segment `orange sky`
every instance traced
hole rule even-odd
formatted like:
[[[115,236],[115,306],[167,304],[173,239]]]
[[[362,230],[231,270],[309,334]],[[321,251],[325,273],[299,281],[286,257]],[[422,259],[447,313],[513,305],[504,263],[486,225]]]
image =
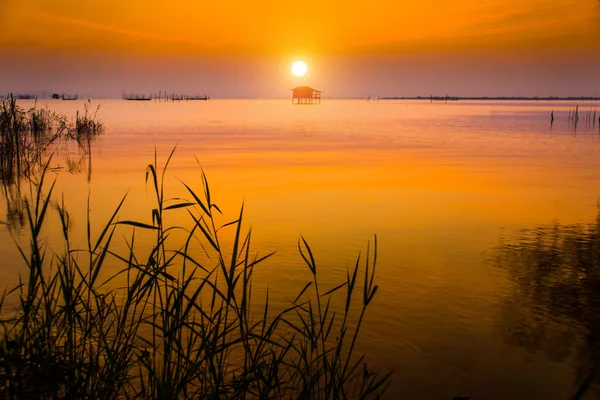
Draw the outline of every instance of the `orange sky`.
[[[419,81],[425,93],[436,87],[445,92],[436,78],[436,86],[426,83],[439,74],[455,80],[478,71],[477,84],[463,86],[472,92],[479,90],[495,96],[490,76],[506,75],[518,81],[528,79],[536,68],[543,81],[531,84],[530,91],[551,90],[548,83],[561,77],[570,81],[566,87],[556,86],[555,95],[580,95],[585,93],[558,93],[569,89],[580,92],[590,86],[594,68],[600,65],[600,0],[491,0],[442,2],[437,0],[404,1],[400,0],[374,0],[366,2],[307,0],[296,3],[268,0],[244,1],[144,0],[86,2],[78,0],[0,0],[0,56],[13,59],[13,63],[1,67],[0,90],[32,90],[68,88],[105,95],[133,89],[124,85],[133,80],[140,91],[149,90],[142,79],[157,80],[174,89],[185,89],[185,82],[172,77],[187,78],[207,89],[229,95],[251,95],[255,93],[271,96],[285,93],[279,86],[295,84],[287,66],[296,58],[306,59],[311,70],[305,81],[322,85],[333,95],[361,95],[372,88],[392,88],[397,91],[381,95],[412,95],[419,92]],[[354,91],[341,81],[342,76],[353,81]],[[588,95],[599,94],[597,73],[596,86]],[[169,62],[189,66],[170,69]],[[407,88],[407,74],[410,79],[409,94],[401,90]],[[248,84],[253,89],[241,90],[241,84]],[[481,93],[455,93],[461,95]]]

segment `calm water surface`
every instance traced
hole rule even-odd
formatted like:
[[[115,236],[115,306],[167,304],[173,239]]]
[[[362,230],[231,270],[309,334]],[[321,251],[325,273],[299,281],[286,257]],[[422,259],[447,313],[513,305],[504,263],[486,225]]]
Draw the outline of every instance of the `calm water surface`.
[[[325,284],[338,284],[374,235],[378,234],[379,253],[377,279],[380,288],[364,328],[360,349],[367,352],[371,363],[395,371],[388,398],[445,399],[464,393],[480,399],[566,399],[600,355],[600,318],[594,316],[600,290],[598,266],[600,243],[597,219],[600,194],[600,130],[597,124],[588,126],[583,116],[597,104],[580,104],[580,120],[576,130],[566,119],[575,102],[463,102],[443,103],[388,101],[328,100],[317,106],[294,106],[287,100],[218,100],[182,103],[130,102],[119,100],[96,100],[106,130],[91,146],[92,159],[81,159],[75,147],[63,149],[53,160],[58,189],[72,215],[74,236],[84,237],[88,194],[93,224],[99,229],[124,194],[129,191],[121,216],[151,223],[152,191],[144,184],[145,168],[157,152],[160,165],[174,146],[178,147],[166,177],[168,196],[185,196],[179,179],[200,189],[200,170],[195,156],[208,175],[215,201],[232,220],[244,201],[247,225],[253,229],[254,249],[260,253],[277,250],[277,255],[260,269],[256,284],[282,305],[309,278],[296,249],[299,235],[303,235],[313,248]],[[0,230],[0,278],[8,287],[16,284],[22,264],[7,228]],[[72,115],[83,108],[82,102],[47,101],[50,108]],[[15,193],[5,193],[0,200],[0,218],[18,225],[5,210]],[[184,220],[185,214],[173,214],[173,224]],[[550,113],[553,109],[556,121],[550,126]],[[17,230],[16,241],[26,240]]]

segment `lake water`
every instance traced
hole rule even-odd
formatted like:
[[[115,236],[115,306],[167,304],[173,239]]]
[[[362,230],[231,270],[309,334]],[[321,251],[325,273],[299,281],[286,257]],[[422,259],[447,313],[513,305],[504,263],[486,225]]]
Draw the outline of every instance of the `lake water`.
[[[272,300],[283,304],[309,277],[296,248],[301,234],[311,245],[326,284],[340,283],[360,252],[377,233],[379,250],[376,280],[380,287],[366,319],[359,349],[367,353],[369,362],[394,371],[387,398],[446,399],[465,393],[476,399],[568,399],[600,353],[600,318],[593,318],[593,306],[600,303],[592,272],[576,264],[589,253],[597,257],[589,264],[599,268],[598,205],[600,194],[600,126],[586,122],[585,114],[596,110],[597,103],[579,104],[579,121],[576,127],[566,119],[577,104],[568,102],[463,102],[327,100],[316,106],[297,106],[286,100],[218,100],[174,103],[94,100],[106,131],[91,144],[91,158],[81,158],[75,146],[63,148],[54,158],[57,200],[62,192],[72,219],[75,236],[84,237],[88,194],[93,224],[98,230],[127,191],[128,196],[120,216],[151,223],[152,191],[144,182],[146,165],[153,162],[155,149],[160,166],[174,147],[178,146],[165,178],[167,197],[186,196],[179,179],[200,190],[200,170],[195,156],[208,176],[214,200],[234,220],[243,201],[247,228],[252,226],[254,249],[261,254],[276,250],[277,254],[260,268],[256,279],[263,292],[268,284]],[[22,264],[7,227],[0,229],[0,279],[9,287],[16,285]],[[84,107],[82,101],[46,100],[50,108],[72,116]],[[19,225],[6,211],[13,192],[0,197],[0,219]],[[17,228],[14,235],[18,243],[26,240]],[[582,245],[571,252],[569,242]],[[566,278],[565,271],[578,278]],[[551,126],[550,111],[556,118]]]

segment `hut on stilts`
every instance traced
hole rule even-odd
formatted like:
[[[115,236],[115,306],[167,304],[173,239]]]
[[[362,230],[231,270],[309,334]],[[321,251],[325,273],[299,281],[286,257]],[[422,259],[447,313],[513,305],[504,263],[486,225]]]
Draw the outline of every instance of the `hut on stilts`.
[[[321,95],[322,91],[319,91],[307,86],[300,86],[292,89],[293,94],[292,99],[292,104],[320,104],[321,100]]]

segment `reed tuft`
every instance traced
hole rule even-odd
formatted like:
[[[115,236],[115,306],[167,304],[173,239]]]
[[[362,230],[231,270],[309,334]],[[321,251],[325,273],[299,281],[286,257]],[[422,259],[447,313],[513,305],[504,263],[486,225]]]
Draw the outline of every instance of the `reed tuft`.
[[[7,99],[0,99],[0,181],[6,185],[10,185],[25,177],[29,177],[34,171],[34,167],[42,165],[44,156],[48,148],[60,139],[75,139],[83,150],[92,137],[103,131],[103,125],[97,118],[97,110],[92,114],[90,110],[90,102],[85,103],[83,115],[78,113],[74,122],[68,120],[67,117],[46,108],[37,108],[37,101],[31,109],[26,109],[17,104],[17,99],[10,94]]]
[[[251,231],[243,232],[244,212],[243,205],[233,221],[221,224],[223,217],[210,192],[207,176],[201,171],[202,187],[198,191],[184,184],[190,200],[167,198],[164,189],[165,175],[173,151],[160,172],[156,158],[146,169],[146,182],[153,188],[154,206],[148,212],[152,223],[118,218],[123,198],[97,236],[93,236],[88,213],[86,246],[75,248],[71,236],[69,215],[63,202],[54,207],[62,227],[63,253],[51,254],[42,233],[50,212],[54,183],[47,183],[47,164],[26,202],[26,215],[30,238],[29,248],[20,248],[26,268],[18,286],[4,293],[0,300],[0,397],[10,399],[35,398],[153,399],[244,398],[378,398],[386,389],[391,373],[368,366],[364,355],[356,354],[356,345],[364,316],[378,289],[374,281],[377,249],[377,238],[342,281],[332,287],[324,287],[320,281],[316,258],[306,240],[299,238],[299,250],[312,278],[283,309],[274,310],[268,292],[263,299],[253,293],[253,273],[273,254],[255,255],[251,249]],[[136,236],[143,233],[153,236],[153,247],[143,254],[135,247]],[[189,223],[185,226],[169,226],[166,221],[173,212],[186,212]],[[114,239],[126,231],[128,237],[126,253],[114,251]],[[107,277],[104,272],[109,266],[119,272]],[[17,304],[16,309],[8,308],[9,300]],[[335,310],[332,303],[346,306]]]

